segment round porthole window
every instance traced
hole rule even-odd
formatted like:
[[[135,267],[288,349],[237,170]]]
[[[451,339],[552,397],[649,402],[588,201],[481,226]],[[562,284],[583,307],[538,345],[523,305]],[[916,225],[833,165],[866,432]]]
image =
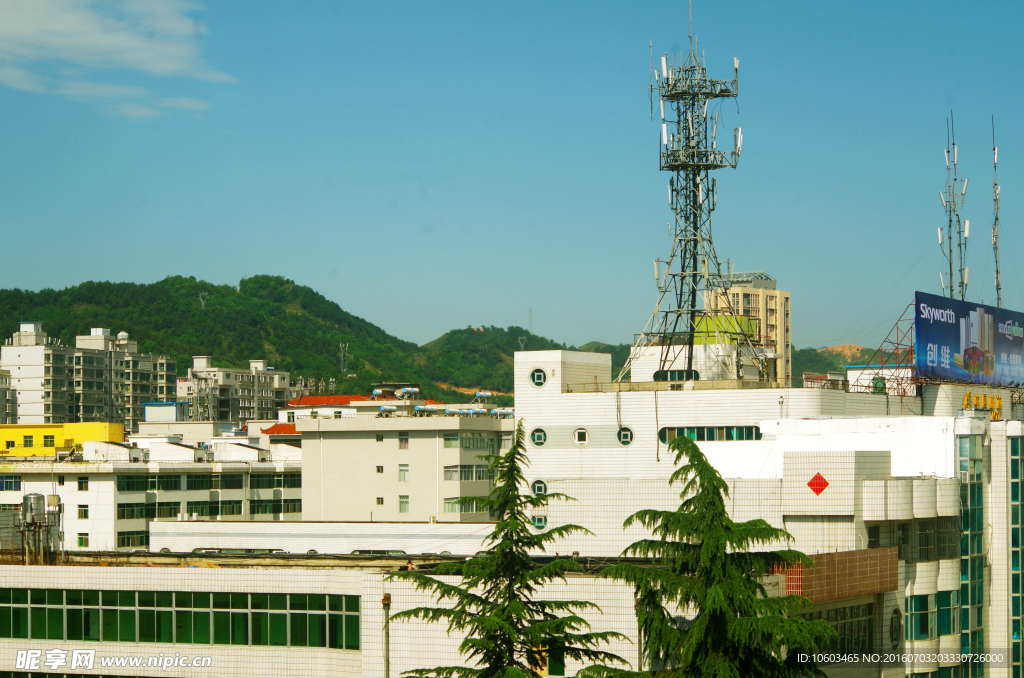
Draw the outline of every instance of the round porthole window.
[[[538,428],[533,430],[530,435],[533,444],[538,447],[542,446],[546,443],[547,437],[546,432],[542,429]]]
[[[547,491],[546,483],[542,480],[536,480],[532,483],[531,488],[535,495],[540,496],[546,495]]]
[[[619,429],[617,434],[618,440],[623,446],[628,446],[633,442],[634,434],[631,428],[623,427]]]
[[[546,382],[547,378],[547,374],[543,369],[537,368],[532,371],[530,377],[531,381],[535,386],[540,387],[544,386]]]
[[[534,527],[538,530],[542,530],[546,528],[548,520],[546,516],[533,516],[531,520]]]
[[[577,445],[586,445],[589,441],[589,433],[586,429],[580,428],[573,431],[573,442]]]

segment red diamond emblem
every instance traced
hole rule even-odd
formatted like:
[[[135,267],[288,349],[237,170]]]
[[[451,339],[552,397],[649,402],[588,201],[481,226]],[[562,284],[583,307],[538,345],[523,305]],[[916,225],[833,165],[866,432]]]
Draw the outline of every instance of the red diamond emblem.
[[[808,487],[817,495],[820,495],[829,485],[828,481],[819,473],[816,473],[814,477],[807,483]]]

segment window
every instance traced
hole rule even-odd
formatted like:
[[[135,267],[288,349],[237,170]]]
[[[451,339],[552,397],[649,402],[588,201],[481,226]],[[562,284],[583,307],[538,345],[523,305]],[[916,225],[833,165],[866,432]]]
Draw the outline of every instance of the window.
[[[626,446],[630,445],[633,441],[634,435],[632,430],[626,427],[623,427],[618,430],[617,435],[618,440],[621,445]]]
[[[383,497],[376,497],[376,505],[381,506],[385,503]]]
[[[23,437],[23,447],[29,448],[33,447],[33,436],[29,435]]]
[[[287,423],[294,423],[295,421],[295,413],[293,412],[288,412],[287,415]]]
[[[158,502],[155,504],[155,518],[170,518],[179,517],[181,510],[181,503],[176,501],[174,502]]]
[[[43,444],[44,448],[50,448],[55,447],[55,435],[44,435],[43,440]]]
[[[78,533],[77,538],[77,544],[79,548],[89,548],[89,533]]]
[[[868,549],[880,547],[880,526],[867,526],[868,542]]]
[[[147,504],[143,503],[118,503],[117,508],[116,519],[120,520],[131,519],[143,519],[147,517]],[[155,513],[155,504],[150,504],[153,508],[154,515]]]
[[[453,498],[445,498],[444,503],[444,513],[463,513],[478,512],[478,507],[475,500],[471,499],[465,499],[458,496]]]
[[[9,441],[5,441],[5,445],[6,449],[11,449],[15,447],[15,441],[13,440],[7,440]]]
[[[207,490],[211,488],[211,474],[187,474],[186,479],[186,489],[191,490]]]
[[[547,525],[548,520],[546,516],[533,516],[531,519],[533,525],[536,529],[541,530],[545,529]]]
[[[530,377],[531,382],[537,387],[541,387],[545,385],[547,377],[546,373],[543,369],[537,368],[532,371]]]
[[[279,499],[250,499],[250,515],[273,514],[279,514],[283,512],[283,502]]]
[[[78,491],[88,491],[89,487],[89,480],[88,476],[79,476],[77,479],[77,487]]]
[[[59,486],[63,486],[65,482],[65,476],[63,475],[58,475],[57,478],[57,485]]]
[[[936,619],[936,598],[935,594],[910,596],[906,598],[906,602],[908,609],[908,614],[905,632],[905,639],[909,641],[924,640],[936,637],[937,624]]]
[[[78,519],[89,519],[89,509],[88,505],[78,505],[77,515]]]
[[[158,474],[160,475],[149,476],[149,480],[148,485],[150,490],[181,490],[181,476],[176,474]]]
[[[409,495],[399,495],[399,513],[409,513]]]
[[[210,513],[211,516],[224,515],[242,515],[242,500],[222,500],[219,502],[211,502]]]
[[[459,434],[452,432],[450,433],[444,433],[444,448],[459,448]]]
[[[244,489],[245,485],[244,479],[244,475],[240,473],[234,474],[226,474],[213,474],[211,477],[211,489]]]
[[[379,474],[383,474],[384,472],[384,467],[379,465],[377,466],[376,467],[376,472]]]
[[[542,429],[537,428],[533,430],[530,435],[533,444],[538,447],[542,446],[546,443],[547,437],[546,432]]]
[[[118,475],[115,482],[116,490],[120,492],[145,491],[147,486],[147,475],[137,474],[139,475]]]
[[[762,435],[758,426],[719,426],[717,427],[674,427],[662,428],[659,432],[659,438],[661,442],[667,444],[677,437],[685,435],[695,442],[714,441],[735,441],[762,440]]]
[[[383,442],[384,440],[384,435],[382,434],[376,434],[376,441],[379,442]]]
[[[196,515],[197,516],[211,516],[211,502],[207,501],[187,501],[186,510],[188,516]]]
[[[9,491],[21,491],[21,475],[0,475],[0,490]]]
[[[301,488],[301,473],[269,474],[254,474],[250,475],[250,488],[255,489],[294,488]]]
[[[409,464],[400,464],[398,474],[398,482],[409,482]]]
[[[532,483],[531,488],[534,494],[540,496],[547,494],[547,487],[545,481],[541,480],[536,480]]]
[[[573,442],[578,445],[584,445],[588,443],[589,435],[588,430],[580,428],[575,430],[573,434]]]
[[[655,372],[654,377],[654,381],[694,381],[700,379],[699,372],[695,370],[660,370]]]
[[[409,449],[409,432],[399,432],[399,449]]]
[[[118,547],[122,548],[139,547],[149,547],[149,533],[145,530],[138,530],[136,531],[130,531],[118,532]]]
[[[285,499],[282,502],[282,513],[301,513],[301,499],[295,498]]]

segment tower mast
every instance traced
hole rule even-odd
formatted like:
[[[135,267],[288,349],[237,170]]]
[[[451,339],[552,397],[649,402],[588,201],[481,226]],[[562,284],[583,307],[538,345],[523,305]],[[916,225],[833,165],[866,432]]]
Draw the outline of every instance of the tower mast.
[[[704,63],[698,56],[693,35],[691,4],[688,54],[676,56],[663,55],[654,66],[652,94],[658,93],[660,119],[659,168],[669,173],[668,198],[674,219],[670,226],[672,245],[668,259],[655,259],[655,275],[659,293],[658,303],[618,378],[623,379],[640,347],[660,347],[659,370],[685,370],[684,379],[693,378],[695,337],[698,331],[730,336],[727,342],[735,345],[737,353],[737,377],[744,352],[755,361],[763,377],[765,359],[753,350],[751,339],[738,319],[724,319],[737,312],[722,291],[728,284],[728,275],[723,275],[712,239],[711,214],[715,208],[717,188],[710,171],[728,167],[735,168],[740,156],[743,138],[741,128],[734,129],[734,150],[727,152],[719,149],[717,139],[719,112],[709,109],[714,101],[738,96],[738,58],[734,58],[734,78],[730,81],[709,78]]]
[[[949,298],[965,300],[967,287],[969,282],[969,268],[966,264],[967,243],[970,220],[961,221],[961,211],[969,180],[958,175],[958,150],[955,141],[955,130],[952,113],[947,122],[947,146],[944,152],[947,171],[946,191],[940,191],[940,198],[947,217],[947,225],[945,237],[939,227],[939,242],[948,266],[948,278],[944,281],[940,278],[944,294],[947,289]],[[956,256],[954,260],[954,245],[956,250]]]
[[[995,143],[994,130],[994,115],[992,121],[993,155],[993,171],[994,175],[993,186],[993,211],[994,217],[992,231],[992,240],[995,262],[995,284],[997,303],[997,307],[1002,308],[1000,268],[999,231],[1000,186],[998,182],[997,169],[998,150]]]

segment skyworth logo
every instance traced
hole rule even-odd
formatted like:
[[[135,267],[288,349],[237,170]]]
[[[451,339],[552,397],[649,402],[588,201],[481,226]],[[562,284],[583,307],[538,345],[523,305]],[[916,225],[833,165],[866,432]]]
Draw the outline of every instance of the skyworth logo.
[[[998,324],[998,332],[1005,335],[1008,339],[1012,339],[1014,337],[1024,337],[1024,329],[1017,323],[1013,321],[1006,321],[1008,322]]]
[[[953,310],[949,309],[939,309],[930,307],[922,302],[919,306],[921,318],[925,318],[932,322],[936,321],[956,324],[956,316]],[[1002,331],[1002,325],[1000,325],[1000,331]]]

